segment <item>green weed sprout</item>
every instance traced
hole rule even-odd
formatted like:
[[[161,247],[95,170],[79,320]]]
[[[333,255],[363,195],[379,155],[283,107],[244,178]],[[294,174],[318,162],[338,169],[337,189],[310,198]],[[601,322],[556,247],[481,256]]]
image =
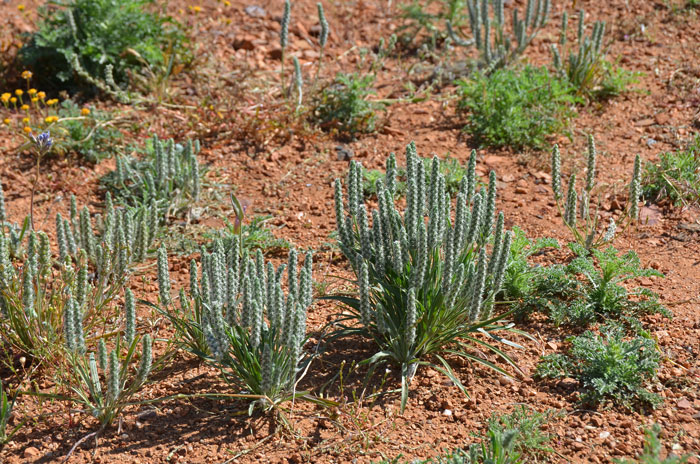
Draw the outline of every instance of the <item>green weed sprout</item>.
[[[572,174],[569,180],[566,195],[563,195],[561,179],[561,156],[558,146],[554,145],[552,152],[552,191],[560,215],[564,223],[573,235],[576,243],[590,251],[612,241],[617,231],[625,229],[639,219],[639,202],[641,194],[641,157],[636,155],[632,177],[629,186],[629,194],[626,208],[617,220],[611,218],[607,228],[603,231],[599,230],[599,218],[600,199],[596,204],[594,212],[591,208],[591,202],[595,194],[597,152],[593,135],[588,135],[586,180],[579,197],[576,187],[576,173]]]
[[[645,438],[642,454],[638,456],[638,460],[630,460],[626,459],[622,460],[616,459],[615,464],[682,464],[688,462],[691,455],[677,456],[670,454],[664,459],[661,459],[662,445],[659,439],[661,428],[658,424],[654,424],[649,428],[644,430]]]
[[[23,425],[24,421],[21,422],[8,432],[7,427],[11,417],[16,398],[16,395],[9,401],[7,395],[3,388],[2,381],[0,381],[0,451],[7,442],[11,440],[14,435],[19,429]]]
[[[406,407],[409,383],[420,365],[430,365],[447,375],[462,391],[467,392],[442,354],[448,353],[475,361],[504,374],[506,370],[469,351],[474,345],[492,352],[512,366],[514,362],[499,348],[475,335],[479,333],[491,340],[501,340],[490,333],[510,327],[499,324],[508,314],[493,314],[495,296],[501,288],[512,235],[504,230],[504,215],[495,216],[496,174],[490,173],[488,191],[475,192],[476,178],[475,174],[476,154],[472,153],[468,174],[463,178],[457,198],[455,216],[452,220],[451,205],[437,156],[431,163],[430,184],[426,184],[426,166],[418,156],[412,142],[406,149],[407,192],[405,213],[401,216],[394,203],[396,183],[395,174],[388,176],[378,190],[379,208],[369,212],[362,196],[363,167],[352,161],[347,183],[348,201],[344,201],[341,180],[335,182],[336,220],[340,247],[353,269],[360,297],[334,297],[350,306],[351,313],[338,319],[336,336],[360,334],[372,339],[379,351],[366,362],[373,364],[391,362],[401,367],[401,411]],[[492,244],[490,256],[487,252],[487,242]]]

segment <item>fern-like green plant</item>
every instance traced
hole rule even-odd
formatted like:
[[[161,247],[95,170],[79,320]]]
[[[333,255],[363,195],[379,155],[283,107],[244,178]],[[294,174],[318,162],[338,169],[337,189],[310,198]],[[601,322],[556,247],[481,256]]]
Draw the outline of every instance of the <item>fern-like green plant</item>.
[[[475,175],[476,153],[472,152],[468,174],[462,179],[454,219],[439,160],[434,158],[431,166],[430,183],[426,183],[426,166],[418,156],[414,143],[407,146],[407,208],[402,216],[395,205],[396,180],[394,172],[388,173],[378,192],[378,208],[369,213],[362,196],[362,165],[352,162],[347,184],[348,202],[344,201],[341,180],[335,182],[336,220],[340,247],[353,269],[359,289],[359,297],[334,297],[350,306],[351,314],[339,317],[337,335],[360,334],[372,339],[378,350],[368,363],[395,363],[401,368],[401,411],[407,403],[409,383],[420,365],[430,365],[447,375],[462,391],[466,391],[443,354],[448,353],[478,362],[501,373],[506,371],[470,350],[475,346],[492,352],[513,366],[511,359],[491,342],[500,339],[491,333],[508,327],[499,324],[506,314],[494,315],[494,296],[500,290],[512,235],[504,230],[504,215],[495,216],[496,176],[491,172],[488,191],[475,192],[476,179]],[[491,254],[487,253],[487,243],[492,243]]]

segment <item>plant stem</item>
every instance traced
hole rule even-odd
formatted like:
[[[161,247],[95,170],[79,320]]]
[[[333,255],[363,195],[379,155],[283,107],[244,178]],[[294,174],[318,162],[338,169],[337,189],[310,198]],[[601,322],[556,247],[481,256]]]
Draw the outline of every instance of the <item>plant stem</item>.
[[[34,200],[35,192],[38,181],[40,171],[41,151],[37,155],[37,160],[35,176],[32,186],[30,201],[30,225],[32,230],[35,230],[34,223]]]

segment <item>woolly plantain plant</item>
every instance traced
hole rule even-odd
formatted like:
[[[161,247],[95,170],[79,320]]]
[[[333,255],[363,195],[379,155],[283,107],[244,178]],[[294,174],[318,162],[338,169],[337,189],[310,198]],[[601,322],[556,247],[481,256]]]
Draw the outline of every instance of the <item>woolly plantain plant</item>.
[[[511,32],[512,36],[509,36],[505,28],[504,5],[504,0],[466,0],[473,39],[465,39],[460,37],[452,27],[451,23],[447,21],[447,30],[450,37],[456,45],[467,47],[475,46],[479,51],[480,55],[479,61],[482,66],[487,69],[487,74],[493,70],[507,66],[519,57],[536,36],[541,28],[547,24],[550,10],[550,0],[527,0],[524,19],[519,17],[519,10],[513,9]],[[493,15],[489,15],[489,4],[491,5]]]
[[[272,263],[264,263],[262,253],[258,250],[253,261],[241,250],[240,237],[235,237],[227,248],[220,240],[216,242],[212,254],[202,250],[200,275],[195,261],[190,262],[190,292],[180,291],[180,308],[176,309],[171,301],[167,259],[164,248],[159,251],[158,267],[161,309],[174,324],[179,345],[221,370],[223,378],[244,393],[238,396],[253,400],[250,405],[250,413],[257,406],[266,411],[278,408],[281,403],[296,398],[315,400],[306,392],[296,392],[296,386],[308,367],[311,357],[303,355],[302,348],[306,340],[306,312],[312,300],[312,254],[307,253],[301,270],[297,270],[297,251],[290,250],[288,263],[275,269]],[[285,268],[287,272],[287,294],[286,299],[282,287]]]
[[[430,183],[426,183],[425,165],[417,154],[412,142],[407,148],[407,176],[406,210],[402,218],[393,201],[396,185],[395,172],[388,173],[378,192],[378,208],[369,215],[362,198],[362,165],[352,162],[349,174],[347,210],[340,179],[335,182],[336,219],[338,226],[339,246],[350,262],[357,278],[359,298],[335,297],[350,306],[352,314],[340,318],[338,336],[358,333],[373,339],[379,350],[367,363],[392,362],[400,366],[402,383],[401,410],[405,409],[409,384],[419,365],[430,365],[445,374],[466,394],[466,390],[443,355],[447,353],[475,361],[506,375],[505,370],[470,350],[475,347],[493,352],[509,364],[515,365],[506,354],[488,340],[502,340],[491,333],[511,327],[498,324],[506,314],[493,315],[494,300],[501,287],[509,253],[511,233],[505,232],[503,214],[499,214],[494,228],[496,189],[496,175],[491,171],[488,191],[475,192],[476,153],[472,151],[467,174],[461,182],[453,221],[451,204],[437,157],[432,160]]]
[[[606,231],[599,231],[599,218],[600,199],[596,206],[595,212],[591,212],[590,204],[596,184],[596,171],[597,153],[594,138],[589,134],[588,141],[586,178],[584,187],[581,192],[579,205],[579,196],[576,190],[576,173],[570,176],[565,199],[563,195],[561,180],[561,156],[557,144],[552,149],[552,188],[555,201],[564,223],[574,235],[576,243],[590,251],[612,241],[620,227],[624,229],[637,220],[639,216],[639,201],[641,194],[641,157],[636,155],[632,177],[629,186],[629,194],[626,207],[617,220],[611,217]]]
[[[117,157],[115,170],[103,177],[102,182],[115,196],[116,202],[131,206],[151,205],[154,201],[159,211],[158,224],[163,223],[169,215],[175,215],[189,209],[191,203],[199,199],[203,170],[196,155],[200,152],[200,142],[188,140],[184,145],[177,144],[171,139],[164,142],[154,135],[144,157],[140,159],[129,157]]]
[[[135,333],[135,305],[133,295],[127,289],[124,308],[126,325],[125,337],[115,336],[111,337],[101,336],[94,351],[86,352],[86,337],[81,322],[80,307],[70,302],[64,310],[65,345],[68,355],[70,369],[61,380],[76,396],[61,398],[81,405],[86,408],[85,412],[95,417],[100,423],[100,431],[109,426],[125,407],[131,404],[130,400],[146,381],[152,366],[152,343],[149,334],[139,338]],[[140,360],[137,368],[130,367],[136,358],[136,349],[141,344]],[[106,338],[113,338],[113,348],[108,355]]]

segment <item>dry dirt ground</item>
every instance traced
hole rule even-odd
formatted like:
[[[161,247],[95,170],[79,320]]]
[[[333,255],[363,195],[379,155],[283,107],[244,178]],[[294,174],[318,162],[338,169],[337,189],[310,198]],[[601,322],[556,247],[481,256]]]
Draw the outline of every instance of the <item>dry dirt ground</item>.
[[[614,407],[579,410],[571,383],[534,381],[531,375],[540,356],[561,351],[569,334],[538,318],[519,327],[537,340],[519,340],[526,348],[510,352],[524,373],[509,379],[461,362],[456,370],[471,395],[467,399],[440,374],[425,368],[417,373],[406,413],[399,415],[397,394],[368,397],[380,380],[374,379],[362,400],[362,369],[341,383],[334,377],[343,362],[361,361],[371,352],[360,340],[328,346],[303,384],[316,392],[322,385],[343,406],[331,410],[299,403],[290,412],[292,428],[274,433],[275,424],[265,417],[247,415],[245,405],[193,398],[130,408],[125,413],[120,433],[113,427],[100,438],[97,450],[90,441],[71,457],[70,463],[220,463],[224,462],[319,463],[367,463],[402,455],[407,459],[426,458],[470,442],[473,433],[482,433],[491,414],[509,412],[522,403],[540,411],[553,408],[563,412],[544,428],[553,436],[551,462],[612,462],[614,458],[634,457],[641,451],[644,426],[660,423],[667,452],[700,454],[700,233],[697,228],[700,212],[696,207],[683,210],[649,205],[643,209],[644,224],[616,238],[615,246],[621,250],[635,249],[645,266],[663,271],[665,278],[643,279],[638,283],[655,291],[674,314],[673,320],[652,316],[642,320],[663,351],[663,363],[652,389],[665,398],[662,406],[645,416]],[[198,14],[191,9],[195,2],[170,1],[169,12],[187,25],[199,68],[176,75],[168,85],[180,107],[155,106],[140,110],[121,108],[135,122],[122,129],[127,140],[139,143],[154,132],[162,138],[200,137],[211,188],[234,189],[255,214],[270,214],[275,234],[302,248],[316,248],[315,277],[332,291],[343,288],[338,276],[348,275],[348,263],[327,245],[334,227],[332,180],[343,175],[349,165],[336,154],[338,142],[318,132],[249,125],[258,104],[275,116],[273,83],[278,69],[280,1],[200,1]],[[625,187],[636,154],[653,161],[659,153],[682,146],[700,126],[700,31],[698,13],[681,13],[672,8],[673,0],[581,0],[574,7],[585,8],[588,18],[606,20],[612,41],[610,52],[624,68],[642,73],[636,90],[602,104],[580,108],[571,123],[571,138],[559,137],[565,173],[577,166],[589,132],[596,135],[600,176],[612,193]],[[422,103],[399,102],[387,108],[381,130],[345,144],[367,168],[380,168],[389,152],[401,153],[412,139],[422,156],[449,155],[464,163],[472,148],[460,130],[463,124],[448,86]],[[551,201],[546,153],[524,153],[479,149],[479,175],[494,169],[500,176],[498,208],[505,212],[508,227],[518,225],[531,237],[555,237],[563,243],[569,238]],[[1,463],[59,462],[78,439],[96,428],[94,420],[72,413],[64,403],[19,398],[15,420],[27,413],[32,417],[0,454]],[[331,1],[324,6],[331,26],[327,73],[357,66],[360,47],[373,48],[399,25],[397,5],[384,1]],[[41,171],[37,200],[39,228],[52,229],[54,214],[67,211],[70,193],[97,211],[103,199],[97,179],[114,164],[108,160],[95,167],[69,159],[52,159]],[[32,173],[32,156],[14,150],[20,139],[0,130],[0,169],[9,217],[17,219],[28,213]],[[224,389],[215,372],[181,354],[141,392],[141,399]],[[293,7],[290,48],[310,75],[317,54],[315,1],[296,0]],[[401,98],[415,56],[387,59],[378,76],[379,97]],[[0,3],[0,22],[5,37],[32,30],[34,2],[28,1],[20,13],[14,0]],[[538,64],[549,62],[548,45],[555,41],[563,8],[573,9],[571,3],[554,0],[551,22],[526,53],[526,60]],[[308,332],[319,330],[341,309],[324,301],[311,307]],[[143,298],[155,298],[154,266],[148,266],[131,283]],[[140,330],[150,330],[162,340],[172,332],[163,321],[147,322],[152,315],[142,308]],[[186,263],[196,254],[171,255],[171,272],[176,280],[186,280]],[[206,207],[206,225],[221,224],[215,212],[234,217],[224,202]],[[263,8],[265,15],[252,16],[244,10],[253,4]],[[385,389],[395,389],[397,380],[390,372]],[[52,386],[49,375],[37,385],[48,390]]]

